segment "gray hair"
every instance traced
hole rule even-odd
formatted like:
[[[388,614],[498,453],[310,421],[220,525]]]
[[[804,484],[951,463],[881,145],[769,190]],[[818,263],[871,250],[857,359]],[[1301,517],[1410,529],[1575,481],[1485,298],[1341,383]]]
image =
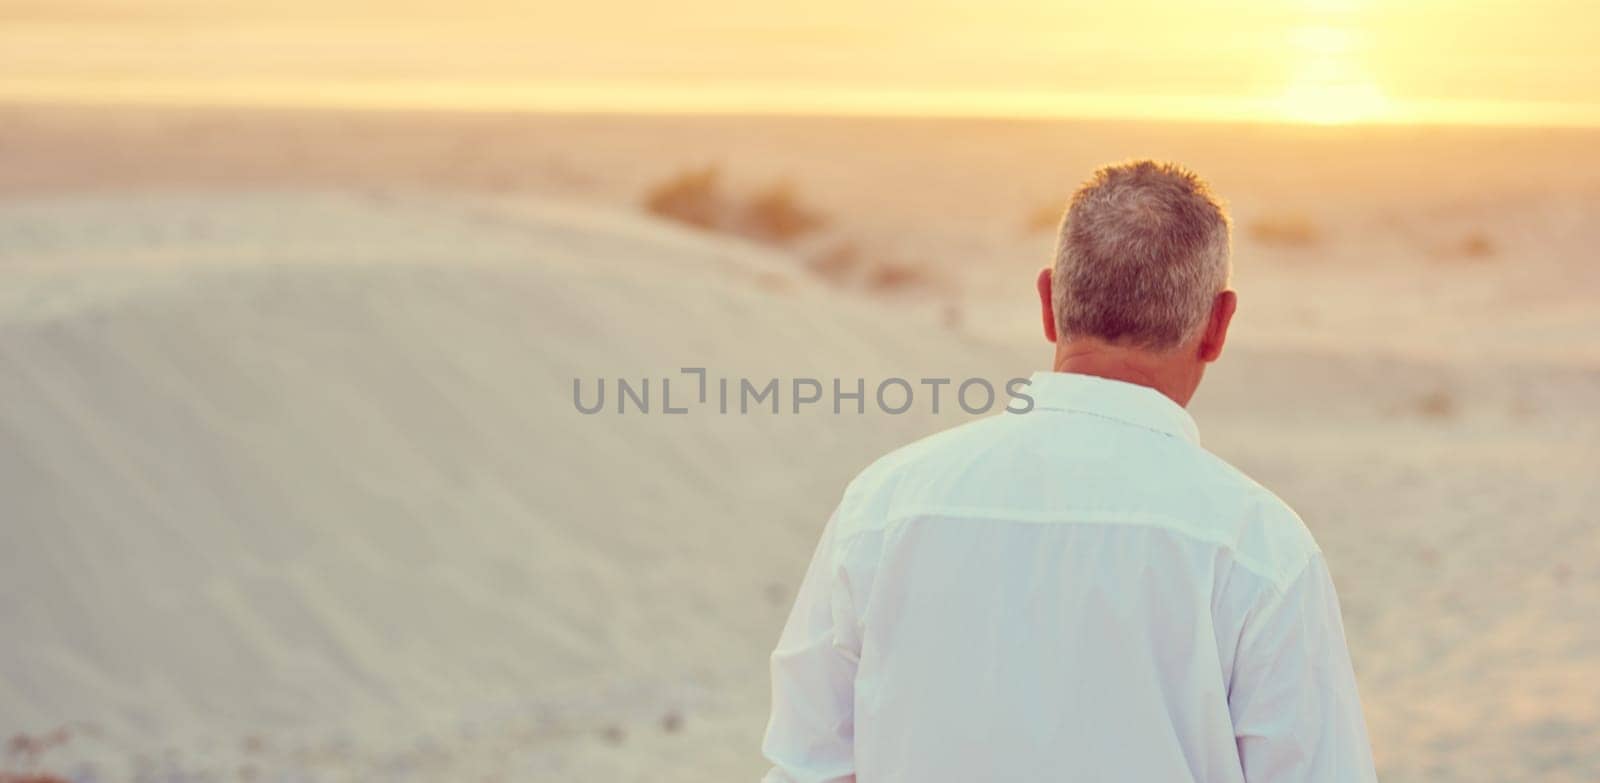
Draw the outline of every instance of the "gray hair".
[[[1215,295],[1227,287],[1230,271],[1230,227],[1224,208],[1200,177],[1176,164],[1140,160],[1099,168],[1071,199],[1061,226],[1052,280],[1054,313],[1060,340],[1085,337],[1159,350],[1175,348],[1205,325]]]

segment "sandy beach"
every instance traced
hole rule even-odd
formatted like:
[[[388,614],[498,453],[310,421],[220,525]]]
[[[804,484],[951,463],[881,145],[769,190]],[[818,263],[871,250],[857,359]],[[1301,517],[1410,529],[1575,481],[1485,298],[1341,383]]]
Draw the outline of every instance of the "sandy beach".
[[[0,534],[0,773],[49,773],[70,780],[755,780],[767,706],[766,660],[822,525],[848,478],[888,448],[972,418],[960,409],[835,415],[827,406],[736,415],[697,405],[684,415],[576,411],[574,381],[677,378],[690,366],[717,378],[1025,377],[1048,362],[1030,289],[1064,199],[1096,164],[1139,155],[1182,160],[1211,180],[1235,215],[1236,337],[1193,406],[1205,444],[1293,503],[1321,543],[1337,582],[1381,778],[1388,781],[1600,780],[1600,325],[1600,131],[1543,129],[1387,128],[994,120],[579,116],[0,105]]]

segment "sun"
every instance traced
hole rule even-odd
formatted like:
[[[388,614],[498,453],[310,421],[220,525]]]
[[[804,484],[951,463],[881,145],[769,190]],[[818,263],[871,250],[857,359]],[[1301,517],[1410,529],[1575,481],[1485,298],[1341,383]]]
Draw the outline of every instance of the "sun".
[[[1391,113],[1390,101],[1370,76],[1362,61],[1361,42],[1346,28],[1322,26],[1299,28],[1289,36],[1292,80],[1280,95],[1272,101],[1272,110],[1282,120],[1318,124],[1338,124],[1381,120]]]
[[[1390,108],[1388,99],[1375,84],[1360,82],[1329,82],[1312,81],[1293,84],[1276,99],[1274,109],[1283,120],[1314,124],[1344,124],[1380,120],[1388,116]]]

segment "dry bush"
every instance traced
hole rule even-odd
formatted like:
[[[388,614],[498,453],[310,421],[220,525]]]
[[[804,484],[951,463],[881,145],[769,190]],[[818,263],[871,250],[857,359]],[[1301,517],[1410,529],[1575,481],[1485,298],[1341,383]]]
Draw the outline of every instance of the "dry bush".
[[[1291,247],[1308,247],[1318,244],[1322,238],[1320,228],[1307,216],[1290,214],[1276,214],[1258,217],[1249,224],[1248,229],[1249,235],[1255,240],[1264,244]]]
[[[681,171],[650,187],[643,198],[644,209],[655,215],[703,229],[737,234],[771,244],[789,243],[826,225],[826,215],[802,201],[791,182],[778,181],[755,193],[740,203],[725,192],[720,169],[714,165]]]
[[[807,261],[808,268],[820,278],[831,284],[842,285],[855,275],[861,264],[861,254],[858,246],[852,242],[840,242],[812,256]]]
[[[649,188],[644,199],[644,207],[653,214],[705,229],[714,229],[721,225],[728,210],[722,188],[720,170],[714,164],[681,172]]]
[[[1030,234],[1052,232],[1060,227],[1064,215],[1065,209],[1062,203],[1057,202],[1046,205],[1042,205],[1026,217],[1023,226],[1023,233]]]
[[[887,293],[913,288],[934,286],[935,278],[925,266],[896,260],[869,260],[855,243],[846,241],[835,244],[809,258],[807,264],[810,271],[828,284],[841,287],[859,287],[875,293]]]
[[[964,314],[959,304],[955,302],[947,302],[941,309],[940,319],[943,327],[950,330],[957,330],[962,327],[964,319]]]
[[[670,710],[662,715],[660,722],[662,730],[667,733],[676,733],[682,730],[684,723],[684,716],[679,710]]]
[[[1466,257],[1487,257],[1496,254],[1497,246],[1490,237],[1480,232],[1475,232],[1463,238],[1457,249]]]
[[[926,270],[913,264],[893,261],[877,263],[868,274],[866,283],[868,288],[875,292],[889,292],[928,285],[932,282]]]
[[[1490,236],[1481,231],[1472,231],[1439,249],[1435,256],[1442,259],[1454,259],[1481,260],[1490,258],[1498,254],[1498,246]]]
[[[1421,396],[1414,401],[1414,410],[1425,417],[1439,419],[1448,418],[1454,415],[1457,409],[1456,400],[1450,392],[1441,389],[1430,392]]]
[[[45,734],[36,736],[20,733],[13,736],[6,742],[5,753],[8,762],[20,762],[22,766],[31,767],[37,764],[42,756],[54,748],[65,745],[73,739],[73,732],[68,726],[61,726]],[[9,783],[4,776],[4,773],[0,773],[0,783]]]
[[[739,222],[742,233],[757,239],[769,242],[786,243],[826,225],[826,219],[820,212],[804,204],[797,196],[791,182],[779,181],[752,196],[743,207]]]

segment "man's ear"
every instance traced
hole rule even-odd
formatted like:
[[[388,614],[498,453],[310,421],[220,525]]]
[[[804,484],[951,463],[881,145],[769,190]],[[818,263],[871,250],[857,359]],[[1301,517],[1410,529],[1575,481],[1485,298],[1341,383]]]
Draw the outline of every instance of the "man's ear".
[[[1199,358],[1205,362],[1214,362],[1220,357],[1226,340],[1230,324],[1237,307],[1237,294],[1230,289],[1218,293],[1214,299],[1210,314],[1199,347]]]
[[[1055,343],[1058,338],[1053,305],[1052,276],[1053,271],[1050,267],[1046,267],[1040,271],[1037,277],[1036,285],[1041,304],[1044,332],[1048,342]]]

